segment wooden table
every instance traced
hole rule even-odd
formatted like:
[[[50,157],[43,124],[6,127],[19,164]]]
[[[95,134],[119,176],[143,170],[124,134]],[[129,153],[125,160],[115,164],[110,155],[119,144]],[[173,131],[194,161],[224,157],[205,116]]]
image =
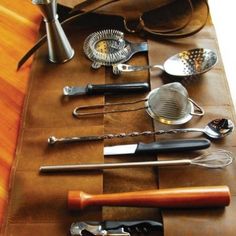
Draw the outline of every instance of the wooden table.
[[[19,125],[20,118],[25,95],[27,88],[29,71],[30,71],[31,60],[27,62],[19,72],[16,72],[16,66],[18,61],[25,52],[32,46],[35,41],[41,16],[38,10],[31,2],[26,0],[18,1],[1,0],[0,7],[0,62],[1,66],[0,75],[0,109],[1,113],[0,132],[0,220],[1,225],[2,218],[7,202],[7,196],[9,176],[11,166],[14,156]],[[225,64],[226,73],[228,78],[234,104],[236,104],[236,87],[234,82],[235,76],[235,71],[234,58],[236,54],[236,50],[234,34],[236,30],[233,24],[236,17],[233,11],[235,9],[233,0],[219,1],[209,0],[211,12],[218,36],[220,48]]]
[[[35,42],[39,24],[41,17],[36,7],[32,5],[30,1],[22,0],[24,1],[16,1],[2,0],[0,4],[0,62],[1,66],[0,75],[0,109],[1,113],[0,132],[0,214],[0,221],[1,223],[3,213],[7,200],[7,194],[9,174],[14,156],[18,131],[22,108],[23,103],[27,87],[31,61],[28,61],[24,68],[18,72],[16,72],[16,64],[19,59],[31,46]]]

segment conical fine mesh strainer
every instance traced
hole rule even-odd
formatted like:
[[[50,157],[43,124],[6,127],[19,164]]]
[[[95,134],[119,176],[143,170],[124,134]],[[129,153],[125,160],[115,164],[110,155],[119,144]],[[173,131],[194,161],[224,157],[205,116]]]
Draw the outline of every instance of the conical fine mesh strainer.
[[[102,104],[89,106],[81,106],[74,109],[73,113],[76,117],[80,117],[112,113],[138,111],[136,110],[146,109],[147,113],[154,119],[162,123],[169,124],[179,125],[187,122],[191,119],[193,115],[198,116],[204,116],[204,110],[195,102],[189,98],[187,90],[178,82],[167,84],[160,87],[151,91],[145,99],[129,102],[118,103]],[[83,110],[96,109],[114,106],[115,105],[129,105],[133,107],[127,109],[109,110],[100,112],[82,112]],[[144,107],[135,107],[135,104],[139,103],[144,102]]]

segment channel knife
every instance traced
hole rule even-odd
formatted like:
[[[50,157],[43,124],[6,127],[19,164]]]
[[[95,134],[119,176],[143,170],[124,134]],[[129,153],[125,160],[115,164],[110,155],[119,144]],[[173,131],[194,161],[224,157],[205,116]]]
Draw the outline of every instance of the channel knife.
[[[140,143],[134,144],[120,145],[110,146],[104,147],[104,156],[113,155],[138,154],[153,154],[167,152],[172,152],[191,151],[209,148],[210,144],[210,141],[206,139],[177,139],[175,140],[171,140],[154,142],[150,143]]]
[[[133,83],[129,83],[109,84],[87,84],[87,86],[83,87],[67,86],[63,88],[63,93],[65,96],[69,96],[88,95],[92,95],[111,94],[121,94],[126,93],[126,94],[130,93],[134,93],[145,92],[149,91],[149,87],[148,83],[142,82],[137,82]]]

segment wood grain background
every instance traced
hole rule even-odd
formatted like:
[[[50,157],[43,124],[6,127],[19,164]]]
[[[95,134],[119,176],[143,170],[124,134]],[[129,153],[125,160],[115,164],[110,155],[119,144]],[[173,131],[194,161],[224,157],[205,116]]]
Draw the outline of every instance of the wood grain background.
[[[25,0],[17,1],[1,0],[0,7],[0,86],[0,109],[1,113],[0,130],[0,226],[2,221],[3,212],[7,202],[7,194],[9,174],[14,156],[21,113],[28,82],[28,76],[32,59],[28,61],[20,71],[16,73],[16,66],[18,61],[36,40],[38,28],[41,16],[37,8],[31,4],[31,1]]]

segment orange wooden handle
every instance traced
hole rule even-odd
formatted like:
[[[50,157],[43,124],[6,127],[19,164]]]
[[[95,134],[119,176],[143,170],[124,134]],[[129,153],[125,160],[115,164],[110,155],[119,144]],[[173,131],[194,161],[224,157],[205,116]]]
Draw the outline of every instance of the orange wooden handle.
[[[123,206],[150,207],[173,208],[185,208],[218,207],[223,207],[229,205],[230,201],[230,192],[228,186],[206,186],[204,187],[192,187],[178,188],[155,190],[132,192],[109,194],[92,195],[85,193],[81,191],[69,191],[68,196],[68,205],[70,209],[82,209],[88,206]]]

